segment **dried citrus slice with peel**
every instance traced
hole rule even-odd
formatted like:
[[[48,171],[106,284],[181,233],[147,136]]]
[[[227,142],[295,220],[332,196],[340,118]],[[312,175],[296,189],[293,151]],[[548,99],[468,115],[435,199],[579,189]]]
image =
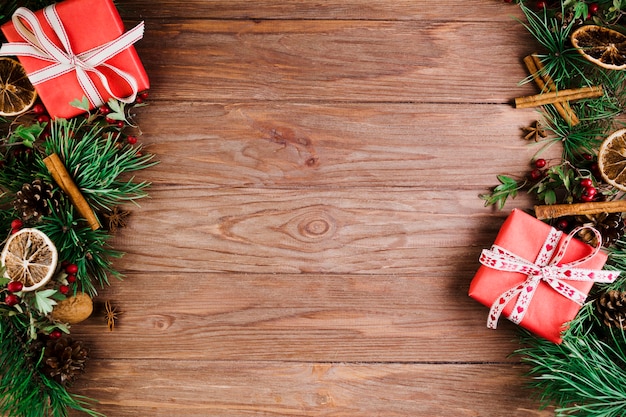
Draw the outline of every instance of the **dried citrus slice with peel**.
[[[606,182],[612,185],[619,190],[626,191],[626,129],[622,129],[615,132],[605,139],[598,152],[598,167],[602,176]]]
[[[2,251],[0,259],[5,268],[5,276],[12,280],[21,282],[23,285],[23,291],[32,291],[44,285],[51,279],[55,272],[58,260],[58,255],[56,247],[46,234],[37,229],[29,228],[24,228],[11,236]]]
[[[586,25],[577,29],[572,33],[571,38],[572,45],[588,60],[604,68],[615,70],[626,69],[626,35],[614,30],[605,27],[594,25]]]
[[[0,58],[0,116],[14,116],[22,113],[28,110],[33,104],[37,97],[36,91],[29,80],[26,72],[19,62],[10,58]]]

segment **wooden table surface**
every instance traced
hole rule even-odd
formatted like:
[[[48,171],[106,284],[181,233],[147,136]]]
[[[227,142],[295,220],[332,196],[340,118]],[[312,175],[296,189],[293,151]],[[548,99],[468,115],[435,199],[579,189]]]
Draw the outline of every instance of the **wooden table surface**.
[[[500,212],[484,207],[479,195],[496,183],[497,173],[524,174],[536,149],[522,139],[522,129],[538,117],[534,109],[513,109],[512,98],[537,92],[532,84],[519,85],[527,75],[521,59],[538,48],[517,19],[522,16],[517,6],[494,0],[441,1],[407,0],[176,0],[117,0],[127,28],[144,19],[147,33],[136,46],[152,82],[149,104],[136,116],[150,151],[158,155],[160,165],[139,173],[139,179],[153,182],[149,198],[133,208],[129,226],[118,233],[113,244],[127,255],[114,263],[127,277],[102,290],[95,302],[110,300],[123,312],[114,331],[108,332],[101,311],[73,329],[74,335],[90,344],[92,360],[71,391],[99,399],[96,409],[110,417],[301,416],[503,417],[550,416],[526,390],[525,367],[511,354],[518,345],[516,328],[504,320],[497,331],[486,329],[487,309],[466,296],[481,250],[491,244],[504,218],[513,207],[529,208],[530,202],[520,197]]]

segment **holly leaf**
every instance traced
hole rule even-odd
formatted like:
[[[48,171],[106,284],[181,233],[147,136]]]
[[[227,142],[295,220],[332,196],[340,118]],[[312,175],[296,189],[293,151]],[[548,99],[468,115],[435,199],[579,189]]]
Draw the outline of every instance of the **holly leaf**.
[[[0,277],[0,286],[6,286],[11,280],[11,279],[4,277]]]
[[[53,307],[58,303],[53,299],[51,298],[57,291],[53,289],[48,289],[35,292],[34,302],[36,307],[39,312],[45,315],[50,313],[53,311]]]

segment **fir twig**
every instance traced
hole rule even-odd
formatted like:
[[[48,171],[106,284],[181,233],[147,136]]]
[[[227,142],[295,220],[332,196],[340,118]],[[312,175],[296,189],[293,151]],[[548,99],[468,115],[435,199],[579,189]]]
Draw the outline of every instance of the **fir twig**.
[[[610,332],[606,341],[600,339],[596,334],[588,332],[584,337],[565,337],[561,345],[527,334],[522,339],[523,347],[517,350],[516,354],[522,355],[522,361],[532,366],[529,373],[533,378],[532,387],[539,390],[541,399],[545,404],[556,403],[556,417],[574,416],[587,417],[620,417],[626,413],[626,355],[624,349],[626,338],[622,329]]]
[[[95,400],[82,396],[70,394],[65,387],[42,373],[39,367],[40,358],[37,354],[37,350],[32,348],[34,342],[27,336],[27,325],[22,322],[18,316],[0,318],[0,414],[9,417],[68,417],[70,408],[94,417],[103,417],[102,414],[89,408]]]

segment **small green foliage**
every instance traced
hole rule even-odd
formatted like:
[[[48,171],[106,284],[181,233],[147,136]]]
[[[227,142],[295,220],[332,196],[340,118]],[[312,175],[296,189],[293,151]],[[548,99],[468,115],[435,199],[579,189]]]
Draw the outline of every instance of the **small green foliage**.
[[[525,186],[525,182],[520,183],[516,180],[506,175],[498,175],[497,178],[501,185],[495,186],[490,194],[482,194],[480,197],[485,200],[485,206],[495,205],[498,210],[502,209],[509,198],[515,198],[519,190]]]
[[[45,315],[51,313],[54,307],[58,303],[51,297],[58,292],[54,289],[44,289],[46,290],[34,291],[34,304],[37,309],[41,314]]]

